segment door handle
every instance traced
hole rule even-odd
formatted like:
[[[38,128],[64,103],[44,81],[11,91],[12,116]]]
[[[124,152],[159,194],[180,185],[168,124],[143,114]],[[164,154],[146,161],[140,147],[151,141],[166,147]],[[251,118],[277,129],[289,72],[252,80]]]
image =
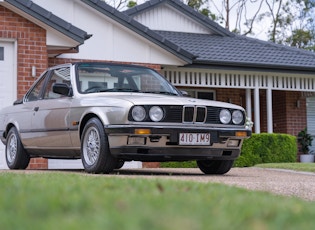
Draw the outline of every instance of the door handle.
[[[34,111],[37,112],[39,109],[39,107],[34,107]]]

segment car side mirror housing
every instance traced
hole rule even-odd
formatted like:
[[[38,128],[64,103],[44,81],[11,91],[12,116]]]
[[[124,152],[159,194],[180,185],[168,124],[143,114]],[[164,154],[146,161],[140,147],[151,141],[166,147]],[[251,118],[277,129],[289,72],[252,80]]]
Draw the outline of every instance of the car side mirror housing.
[[[16,105],[23,104],[23,99],[16,99],[18,100],[14,101],[13,105]]]
[[[180,91],[182,95],[182,96],[186,97],[190,97],[190,96],[187,91],[180,90],[182,91]]]
[[[72,96],[72,89],[68,84],[62,83],[55,83],[53,86],[53,92],[59,94],[66,96]]]

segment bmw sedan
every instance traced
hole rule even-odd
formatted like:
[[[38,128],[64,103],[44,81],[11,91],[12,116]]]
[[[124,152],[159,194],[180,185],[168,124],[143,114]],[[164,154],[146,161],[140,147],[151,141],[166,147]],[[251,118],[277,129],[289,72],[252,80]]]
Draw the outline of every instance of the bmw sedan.
[[[223,174],[229,171],[234,161],[240,154],[242,144],[244,139],[250,137],[251,131],[246,124],[246,114],[242,107],[228,103],[187,97],[173,86],[162,76],[157,72],[149,68],[135,65],[124,65],[100,62],[96,63],[82,62],[56,66],[48,69],[42,74],[21,100],[17,100],[12,106],[0,110],[0,138],[6,147],[5,152],[7,165],[11,169],[25,169],[28,165],[31,158],[39,157],[59,159],[76,159],[81,158],[86,171],[92,173],[109,173],[122,167],[125,161],[137,160],[142,161],[182,161],[195,160],[201,171],[206,174]]]

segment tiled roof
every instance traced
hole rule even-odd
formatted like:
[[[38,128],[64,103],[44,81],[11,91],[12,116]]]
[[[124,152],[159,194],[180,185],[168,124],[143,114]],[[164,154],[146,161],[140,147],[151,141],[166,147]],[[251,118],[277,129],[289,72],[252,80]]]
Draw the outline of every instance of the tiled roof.
[[[152,42],[156,44],[180,58],[184,60],[188,63],[192,63],[192,61],[195,57],[195,56],[181,47],[174,43],[157,33],[151,30],[147,27],[128,16],[128,15],[121,12],[110,6],[103,1],[99,0],[80,0],[83,2],[112,19],[128,28]]]
[[[50,12],[29,0],[3,0],[6,2],[35,18],[40,21],[62,33],[76,41],[82,44],[86,39],[90,38],[91,35],[87,34],[88,33],[76,27]]]
[[[181,47],[197,56],[197,57],[194,61],[195,64],[214,64],[240,66],[244,66],[270,68],[295,69],[298,68],[313,70],[315,69],[315,53],[299,49],[290,47],[241,36],[228,37],[224,37],[216,35],[186,33],[163,31],[155,31]]]
[[[192,64],[201,64],[221,66],[235,66],[249,68],[256,68],[288,70],[292,70],[315,71],[315,55],[313,52],[286,46],[251,38],[238,35],[230,32],[207,17],[204,16],[178,0],[150,0],[148,1],[123,12],[133,17],[160,5],[161,4],[168,4],[175,8],[202,25],[208,27],[214,34],[204,34],[184,33],[169,31],[155,31],[168,40],[196,56],[197,56],[192,62]]]

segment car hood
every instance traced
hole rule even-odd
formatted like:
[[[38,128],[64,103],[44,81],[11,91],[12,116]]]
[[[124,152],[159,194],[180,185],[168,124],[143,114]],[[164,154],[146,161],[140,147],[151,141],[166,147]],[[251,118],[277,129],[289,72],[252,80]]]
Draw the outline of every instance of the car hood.
[[[218,101],[199,99],[187,97],[174,96],[159,94],[154,94],[148,93],[144,94],[134,93],[106,93],[106,95],[94,95],[97,97],[93,97],[94,98],[99,101],[103,101],[102,99],[103,97],[105,101],[109,100],[113,103],[117,104],[125,102],[128,102],[134,105],[195,105],[206,106],[223,107],[243,110],[244,109],[240,106],[228,103]],[[93,98],[89,97],[91,99]]]

